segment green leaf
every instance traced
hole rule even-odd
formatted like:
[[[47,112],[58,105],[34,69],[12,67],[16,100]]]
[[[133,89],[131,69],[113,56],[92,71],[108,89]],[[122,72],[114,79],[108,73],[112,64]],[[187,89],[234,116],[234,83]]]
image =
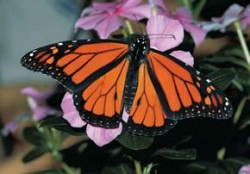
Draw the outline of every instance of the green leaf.
[[[128,132],[124,132],[126,131],[123,132],[118,136],[116,140],[124,146],[130,149],[137,150],[145,149],[149,148],[152,144],[154,140],[154,138],[152,137],[137,136]]]
[[[245,118],[247,119],[244,119],[239,127],[241,129],[243,129],[249,126],[250,124],[250,118]]]
[[[250,86],[250,72],[246,70],[242,69],[235,69],[236,73],[237,74],[236,79],[239,83],[243,85]]]
[[[202,0],[198,1],[198,3],[194,9],[193,11],[193,15],[195,19],[198,19],[202,10],[204,7],[207,1],[208,0]]]
[[[243,59],[241,60],[245,60],[245,56],[241,46],[230,46],[223,50],[223,54],[226,56],[233,56],[231,55],[238,57]]]
[[[133,174],[135,173],[133,169],[127,164],[122,164],[115,166],[111,167],[107,167],[103,169],[102,174]]]
[[[23,131],[23,136],[25,139],[27,141],[36,146],[43,146],[46,142],[44,137],[40,131],[39,133],[39,130],[35,127],[27,127],[29,128],[25,128]]]
[[[75,128],[71,127],[69,123],[62,117],[58,117],[53,116],[49,117],[45,119],[41,122],[40,127],[49,127],[54,128],[60,131],[67,133],[71,135],[79,136],[83,136],[84,132],[84,129],[82,128]]]
[[[246,61],[232,56],[214,56],[216,57],[206,59],[205,61],[207,62],[216,63],[222,63],[226,62],[234,64],[245,68],[248,69],[250,68],[247,64]]]
[[[229,174],[226,171],[221,168],[219,167],[221,166],[216,166],[212,164],[208,163],[193,163],[189,164],[185,167],[184,168],[183,172],[190,174]]]
[[[221,90],[225,90],[231,83],[231,82],[236,76],[235,72],[231,69],[221,69],[219,70],[209,74],[208,77],[209,79],[213,81],[213,84],[221,89]]]
[[[243,97],[240,102],[235,112],[233,120],[233,123],[236,124],[239,120],[241,116],[243,109],[248,98],[247,97]]]
[[[184,166],[184,171],[187,173],[195,173],[193,174],[198,173],[204,172],[207,168],[205,165],[197,163],[190,163],[192,164],[188,164],[185,168]]]
[[[168,159],[177,160],[195,160],[196,158],[196,151],[195,149],[191,149],[179,150],[163,148],[164,149],[160,149],[156,151],[153,155],[154,156],[161,156]]]
[[[44,147],[38,147],[40,148],[36,148],[27,153],[23,158],[22,161],[25,163],[29,162],[38,158],[44,154],[49,151],[48,148]]]

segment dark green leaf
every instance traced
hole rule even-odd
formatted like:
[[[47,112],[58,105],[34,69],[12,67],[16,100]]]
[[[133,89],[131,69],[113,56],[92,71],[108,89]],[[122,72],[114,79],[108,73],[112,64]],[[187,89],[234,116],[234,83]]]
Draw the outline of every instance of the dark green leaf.
[[[236,77],[236,75],[234,71],[230,69],[221,69],[219,70],[209,74],[208,77],[209,79],[213,81],[214,85],[218,87],[222,90],[224,90],[230,85],[232,80]]]
[[[135,173],[132,168],[133,167],[131,167],[127,164],[122,164],[112,167],[107,167],[103,169],[102,174],[133,174]]]
[[[249,126],[250,126],[250,118],[245,118],[247,119],[244,119],[241,123],[239,127],[241,129],[243,129]]]
[[[195,7],[193,11],[193,15],[195,19],[198,19],[200,16],[200,14],[205,5],[207,1],[208,0],[201,0],[199,1],[198,2],[198,3]]]
[[[226,56],[232,56],[232,55],[240,58],[245,59],[245,55],[244,54],[241,46],[230,46],[232,47],[227,47],[227,48],[223,50],[223,54]]]
[[[237,74],[236,79],[240,84],[249,86],[250,84],[250,75],[249,71],[242,69],[238,69],[234,70],[236,71],[236,76]]]
[[[213,165],[215,164],[206,163],[202,164],[204,163],[192,163],[190,164],[185,167],[184,166],[183,172],[187,173],[188,174],[228,174],[227,172],[218,166]]]
[[[137,136],[132,134],[128,132],[124,132],[126,131],[123,132],[118,136],[116,140],[124,146],[131,149],[135,150],[139,150],[148,148],[152,145],[154,138],[152,137]]]
[[[216,57],[206,59],[205,61],[207,62],[218,63],[222,63],[226,62],[230,63],[243,67],[247,69],[249,69],[249,67],[246,62],[246,61],[243,60],[232,56],[214,56]]]
[[[185,168],[184,166],[184,171],[187,173],[195,173],[193,174],[197,173],[200,173],[205,171],[207,167],[205,165],[197,163],[190,163],[192,164],[188,164]]]
[[[43,146],[44,144],[45,143],[46,143],[44,136],[43,137],[42,133],[40,133],[36,127],[27,127],[29,128],[25,128],[23,131],[23,135],[26,141],[27,141],[36,146]]]
[[[43,127],[49,127],[54,128],[60,131],[70,134],[70,135],[81,136],[84,134],[84,129],[82,128],[75,128],[71,127],[69,123],[64,119],[62,118],[64,117],[56,117],[52,116],[50,117],[49,117],[41,122],[40,126]]]
[[[191,149],[179,150],[163,148],[164,149],[160,149],[155,152],[153,156],[161,156],[168,159],[177,160],[195,160],[196,158],[196,151],[195,149]]]
[[[227,174],[229,173],[221,168],[217,167],[211,167],[207,168],[207,169],[205,173],[206,174]]]
[[[41,147],[34,149],[29,152],[24,156],[22,160],[23,160],[24,163],[26,163],[36,159],[43,155],[45,153],[49,151],[48,148],[44,147]]]

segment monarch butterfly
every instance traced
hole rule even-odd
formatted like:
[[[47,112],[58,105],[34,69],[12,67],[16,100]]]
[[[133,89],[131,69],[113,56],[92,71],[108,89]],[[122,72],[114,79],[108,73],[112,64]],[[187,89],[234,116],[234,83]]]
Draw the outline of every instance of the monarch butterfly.
[[[171,56],[157,50],[150,48],[150,42],[148,36],[144,35],[132,35],[129,41],[125,42],[110,40],[77,40],[60,42],[36,49],[26,54],[21,61],[22,65],[31,70],[38,71],[51,76],[68,89],[73,95],[74,104],[82,118],[90,124],[108,128],[116,128],[122,120],[121,115],[124,108],[129,115],[127,122],[124,125],[127,130],[135,134],[153,136],[162,134],[174,126],[178,120],[191,117],[212,117],[218,119],[224,119],[229,118],[232,114],[232,108],[230,102],[220,90],[214,87],[210,80],[205,78],[197,71],[190,66]]]

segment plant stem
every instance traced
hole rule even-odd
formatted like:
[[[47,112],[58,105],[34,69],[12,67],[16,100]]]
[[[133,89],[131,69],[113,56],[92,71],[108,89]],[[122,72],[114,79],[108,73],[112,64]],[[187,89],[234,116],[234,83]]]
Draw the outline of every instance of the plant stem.
[[[142,171],[141,165],[139,161],[135,160],[132,161],[134,161],[134,165],[136,170],[136,174],[143,174]]]
[[[62,156],[59,150],[61,145],[61,138],[60,136],[56,130],[52,128],[53,129],[39,127],[37,126],[38,131],[45,135],[47,141],[47,145],[50,150],[50,152],[54,159],[59,162],[62,168],[65,172],[67,174],[76,174],[75,170],[70,167],[65,163],[63,161]]]
[[[241,29],[239,21],[237,21],[233,23],[235,28],[236,28],[236,29],[240,43],[241,43],[241,46],[243,50],[246,60],[247,63],[250,67],[250,54],[245,40],[243,34],[242,29]]]
[[[125,20],[125,23],[127,27],[129,34],[133,34],[134,32],[130,22],[127,20]]]

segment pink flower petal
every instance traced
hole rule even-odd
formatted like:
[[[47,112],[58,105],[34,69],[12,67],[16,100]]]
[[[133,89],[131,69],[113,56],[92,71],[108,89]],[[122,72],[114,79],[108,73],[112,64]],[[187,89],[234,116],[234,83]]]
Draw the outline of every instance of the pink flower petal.
[[[105,145],[109,143],[114,140],[117,136],[121,134],[122,130],[122,124],[120,123],[118,128],[112,129],[107,129],[100,127],[96,127],[89,124],[87,125],[86,132],[89,138],[93,140],[94,141],[96,145],[100,146],[100,147]]]
[[[246,29],[247,25],[250,24],[250,5],[248,5],[245,9],[242,15],[243,17],[241,21],[241,25],[242,29]]]
[[[190,33],[190,34],[194,41],[196,46],[197,46],[203,42],[206,36],[207,32],[208,31],[204,30],[197,26],[193,24],[185,23],[184,22],[182,23],[185,30]]]
[[[186,31],[189,32],[194,41],[196,46],[197,46],[203,42],[207,33],[207,31],[202,29],[194,24],[194,22],[191,11],[188,10],[188,9],[181,7],[176,9],[176,17],[183,26]]]
[[[95,14],[91,14],[90,16],[84,16],[80,18],[79,18],[75,24],[75,28],[80,28],[85,30],[94,29],[98,23],[99,23],[107,17],[107,14],[105,13],[99,13]]]
[[[222,24],[221,24],[217,22],[203,21],[204,22],[199,22],[198,24],[200,27],[201,28],[206,31],[209,32],[210,31],[221,30],[219,29],[223,28]]]
[[[165,4],[166,3],[162,0],[149,0],[149,5],[150,3],[151,7],[156,7],[157,9],[157,15],[163,15],[168,17],[172,16],[170,11]]]
[[[176,58],[189,65],[193,67],[194,63],[194,59],[192,55],[191,56],[190,52],[180,51],[173,51],[170,55]]]
[[[143,0],[122,0],[121,3],[122,5],[123,3],[122,8],[123,10],[127,9],[125,10],[130,10],[131,7],[135,7],[139,5],[142,1]]]
[[[147,26],[147,32],[149,36],[150,40],[150,46],[161,51],[165,51],[175,47],[179,45],[183,40],[184,36],[184,33],[182,25],[176,20],[171,19],[161,15],[151,17],[148,21]]]
[[[250,174],[250,165],[246,165],[242,167],[241,167],[238,174]]]
[[[68,121],[71,126],[74,127],[78,128],[82,127],[86,125],[86,122],[82,120],[79,114],[74,105],[72,96],[73,95],[68,92],[67,92],[64,97],[62,101],[61,106],[62,109],[64,114],[63,113],[63,118]]]
[[[122,11],[119,15],[126,18],[133,20],[140,20],[144,18],[149,18],[151,15],[151,9],[150,5],[146,4],[142,5],[136,7],[132,7],[128,10],[126,10]]]
[[[2,130],[1,129],[1,133],[5,136],[6,136],[10,133],[12,133],[16,131],[18,127],[19,123],[17,120],[14,120],[6,124]]]
[[[192,12],[186,8],[184,7],[180,7],[176,9],[176,16],[181,19],[184,20],[186,21],[184,22],[192,22],[193,21]]]
[[[40,100],[38,101],[42,100],[45,100],[52,95],[52,91],[41,92],[36,89],[32,87],[25,87],[27,88],[23,88],[21,91],[22,94],[33,98],[35,100]]]
[[[102,20],[95,28],[95,29],[98,33],[101,39],[105,39],[108,38],[111,33],[115,31],[122,25],[121,21],[117,16],[113,15],[110,15],[105,18],[107,19]]]
[[[224,24],[227,25],[231,24],[234,21],[238,20],[240,18],[240,14],[243,10],[243,7],[237,4],[232,4],[224,13],[222,17],[223,21]]]
[[[119,3],[115,2],[94,2],[92,5],[94,10],[99,11],[106,11],[112,9],[114,9],[117,5]]]
[[[40,106],[42,107],[38,107],[33,110],[33,119],[36,121],[38,121],[44,118],[49,115],[53,115],[57,113],[57,110],[51,108],[46,106]]]

